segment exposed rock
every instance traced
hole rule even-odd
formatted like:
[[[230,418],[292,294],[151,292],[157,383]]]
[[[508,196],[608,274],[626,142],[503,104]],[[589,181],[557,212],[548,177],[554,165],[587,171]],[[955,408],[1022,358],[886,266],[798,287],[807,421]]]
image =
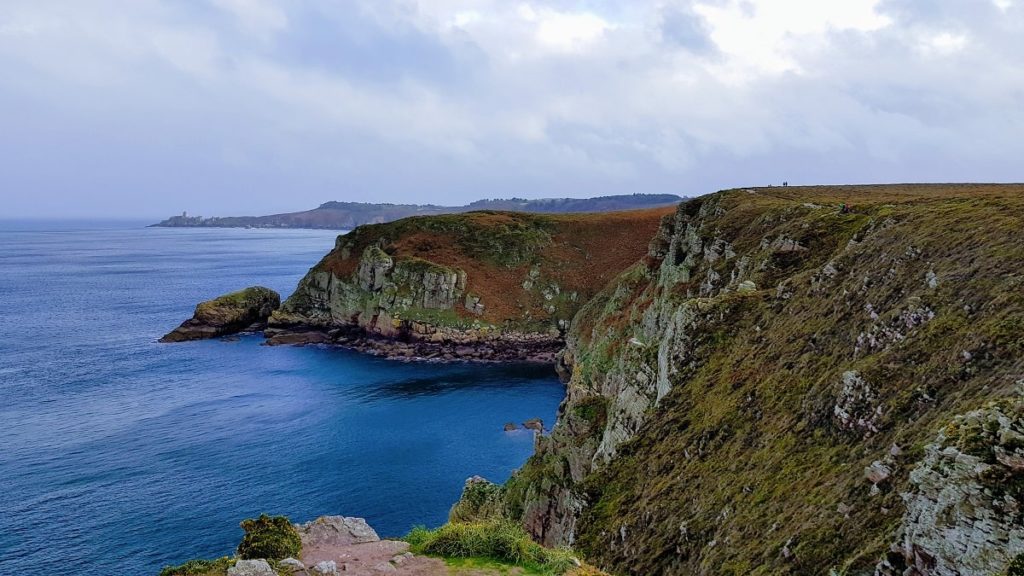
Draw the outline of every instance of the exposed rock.
[[[257,286],[221,296],[213,300],[200,303],[196,308],[193,317],[183,323],[177,328],[160,339],[161,342],[179,342],[191,340],[208,339],[241,332],[262,330],[271,314],[281,303],[279,294],[267,288]]]
[[[284,569],[290,570],[294,572],[300,571],[304,571],[306,568],[304,564],[300,561],[294,558],[286,558],[278,562],[278,566]]]
[[[380,539],[376,532],[361,518],[334,516],[322,516],[313,521],[296,526],[302,540],[303,548],[322,546],[342,546],[379,541]]]
[[[841,387],[833,409],[833,414],[837,423],[841,428],[867,435],[878,432],[878,422],[882,413],[881,406],[877,404],[877,397],[870,384],[856,371],[848,371],[843,373]]]
[[[877,485],[887,480],[891,476],[892,472],[890,468],[880,461],[874,461],[871,465],[865,468],[864,473],[866,479],[873,484]]]
[[[518,428],[517,424],[513,422],[509,422],[504,425],[503,429],[505,432],[514,431],[518,429]]]
[[[254,560],[238,560],[234,566],[230,567],[227,571],[227,576],[279,576],[271,567],[267,561],[262,559],[256,559]]]
[[[757,290],[757,285],[752,281],[748,280],[742,282],[737,285],[737,292],[753,292]]]
[[[337,576],[338,572],[336,561],[322,561],[313,566],[311,570],[313,574],[328,576]]]
[[[896,550],[901,554],[909,575],[960,576],[989,576],[1003,573],[1010,562],[1018,555],[1024,553],[1024,495],[1021,491],[1023,470],[998,459],[999,453],[1017,458],[1024,456],[1024,400],[1015,399],[995,404],[959,417],[939,434],[935,442],[927,446],[925,457],[910,474],[911,490],[903,495],[907,509],[900,530]],[[890,558],[887,566],[879,566],[882,573],[893,573],[894,558]]]
[[[538,418],[533,418],[528,420],[523,423],[523,427],[529,430],[533,430],[540,433],[544,433],[544,428],[543,421]]]

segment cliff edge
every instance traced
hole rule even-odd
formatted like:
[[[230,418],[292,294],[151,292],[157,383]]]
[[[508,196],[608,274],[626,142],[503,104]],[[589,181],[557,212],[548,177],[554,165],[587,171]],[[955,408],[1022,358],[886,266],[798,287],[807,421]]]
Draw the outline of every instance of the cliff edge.
[[[1024,551],[1024,214],[1024,185],[903,185],[728,190],[686,202],[657,231],[646,255],[582,307],[573,321],[560,363],[572,374],[552,435],[539,437],[535,456],[502,487],[479,482],[453,510],[453,518],[504,516],[519,520],[542,544],[572,546],[615,574],[732,574],[999,575]]]

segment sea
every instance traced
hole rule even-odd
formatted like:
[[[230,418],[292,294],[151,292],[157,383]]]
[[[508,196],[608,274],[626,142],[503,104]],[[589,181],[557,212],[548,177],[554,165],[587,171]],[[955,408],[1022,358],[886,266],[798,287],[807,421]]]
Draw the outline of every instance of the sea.
[[[146,228],[144,222],[0,221],[0,574],[154,575],[165,565],[232,554],[242,535],[238,522],[261,513],[283,514],[300,523],[326,514],[364,517],[383,536],[401,536],[415,525],[442,525],[467,478],[476,474],[501,483],[533,453],[533,432],[503,432],[503,424],[538,417],[551,424],[565,390],[550,366],[402,363],[329,347],[267,347],[259,336],[164,345],[156,340],[190,316],[197,302],[250,285],[264,285],[288,296],[304,273],[332,248],[337,232],[307,230]]]

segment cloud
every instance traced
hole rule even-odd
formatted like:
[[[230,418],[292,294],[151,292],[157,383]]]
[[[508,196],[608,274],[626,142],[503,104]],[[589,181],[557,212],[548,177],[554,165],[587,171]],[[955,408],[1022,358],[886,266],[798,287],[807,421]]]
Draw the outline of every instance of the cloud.
[[[550,196],[643,192],[703,193],[723,187],[780,182],[1019,180],[1020,133],[1024,125],[1024,80],[1019,39],[1024,31],[1024,6],[1011,0],[966,4],[958,0],[645,0],[630,3],[479,0],[306,0],[207,0],[203,2],[84,0],[8,0],[0,10],[0,116],[0,185],[12,214],[44,214],[56,206],[70,214],[257,213],[299,209],[331,199],[456,202],[503,195]]]

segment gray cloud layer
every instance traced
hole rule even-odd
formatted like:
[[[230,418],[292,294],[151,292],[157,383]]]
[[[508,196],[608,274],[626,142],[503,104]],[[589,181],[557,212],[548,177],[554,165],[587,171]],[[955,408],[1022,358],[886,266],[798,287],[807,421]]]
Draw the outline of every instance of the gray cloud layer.
[[[1019,181],[1024,125],[1024,6],[1020,0],[746,0],[591,2],[560,0],[526,3],[491,0],[212,0],[181,2],[174,0],[0,0],[0,183],[7,215],[160,215],[185,209],[204,214],[253,214],[301,209],[330,199],[459,202],[493,196],[572,196],[640,192],[702,193],[725,187],[782,182]]]

